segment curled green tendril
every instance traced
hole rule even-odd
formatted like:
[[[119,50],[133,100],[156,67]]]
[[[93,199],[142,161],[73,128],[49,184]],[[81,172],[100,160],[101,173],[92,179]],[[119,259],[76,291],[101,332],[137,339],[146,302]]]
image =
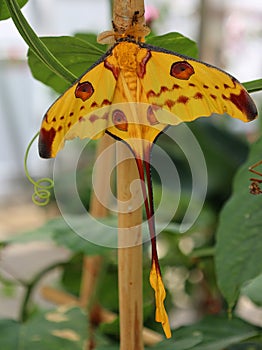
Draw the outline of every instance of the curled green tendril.
[[[50,200],[51,195],[51,191],[50,190],[54,187],[54,183],[52,179],[50,178],[40,178],[40,179],[36,181],[30,176],[27,165],[28,155],[32,145],[35,140],[38,137],[39,133],[39,131],[32,139],[27,147],[24,159],[24,168],[25,174],[27,178],[34,186],[34,192],[32,196],[32,199],[33,203],[39,206],[44,206],[48,204]]]

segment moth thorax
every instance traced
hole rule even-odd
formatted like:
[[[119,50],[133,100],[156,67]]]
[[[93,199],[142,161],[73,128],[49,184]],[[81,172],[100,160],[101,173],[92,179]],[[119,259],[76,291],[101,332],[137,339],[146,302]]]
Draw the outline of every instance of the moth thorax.
[[[116,55],[119,66],[121,70],[126,71],[136,71],[137,65],[137,61],[136,59],[139,48],[136,44],[127,42],[115,47],[116,48]]]

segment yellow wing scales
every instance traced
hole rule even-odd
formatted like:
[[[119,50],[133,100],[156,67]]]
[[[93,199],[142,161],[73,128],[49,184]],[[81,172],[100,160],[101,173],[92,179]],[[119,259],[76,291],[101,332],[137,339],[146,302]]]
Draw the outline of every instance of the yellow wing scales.
[[[144,92],[144,101],[150,104],[156,105],[171,112],[182,121],[190,121],[203,116],[207,117],[214,113],[218,114],[222,114],[226,113],[232,117],[240,119],[245,122],[252,120],[256,117],[257,113],[256,108],[251,98],[241,84],[234,78],[228,74],[216,68],[201,62],[177,55],[159,51],[151,50],[152,56],[146,67],[147,73],[141,82]],[[159,122],[167,124],[176,124],[179,122],[175,117],[174,121],[169,114],[159,113],[157,115]],[[184,76],[180,76],[179,70],[184,71],[188,70],[188,75]],[[171,68],[175,64],[177,64],[172,76]]]
[[[112,73],[104,68],[104,63],[103,61],[97,65],[85,74],[71,87],[60,97],[57,99],[44,116],[40,132],[39,143],[39,154],[44,158],[55,157],[58,152],[64,146],[64,141],[75,137],[84,138],[90,138],[95,139],[102,135],[105,131],[108,121],[108,109],[113,101],[115,90],[116,81]]]
[[[43,120],[40,133],[39,144],[40,155],[45,158],[54,157],[63,146],[65,140],[76,137],[85,138],[99,138],[106,130],[112,135],[125,141],[137,155],[142,156],[142,148],[129,140],[134,138],[153,142],[156,136],[168,125],[174,125],[184,121],[191,121],[199,117],[207,117],[213,114],[226,114],[246,122],[254,119],[258,113],[251,98],[241,84],[234,78],[228,74],[216,68],[206,64],[177,54],[141,43],[136,43],[126,40],[118,43],[106,54],[104,60],[98,63],[85,74],[54,103],[47,112]],[[114,113],[115,104],[123,104],[122,115],[126,128],[120,127],[123,123],[115,118],[116,114],[120,117],[119,113]],[[147,104],[147,108],[130,108],[123,105],[129,102]]]

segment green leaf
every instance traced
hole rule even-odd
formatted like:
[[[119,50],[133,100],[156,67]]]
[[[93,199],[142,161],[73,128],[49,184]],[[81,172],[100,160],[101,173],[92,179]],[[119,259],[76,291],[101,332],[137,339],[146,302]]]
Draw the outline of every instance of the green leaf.
[[[259,79],[255,80],[243,83],[244,87],[248,90],[247,91],[251,93],[254,92],[262,90],[262,79]]]
[[[228,350],[261,350],[261,339],[258,343],[251,341],[253,342],[248,342],[240,344],[235,345],[229,348]]]
[[[1,320],[0,321],[0,348],[6,350],[18,350],[19,337],[20,325],[17,321],[7,319],[3,319]]]
[[[71,308],[60,307],[60,308],[39,313],[24,324],[9,320],[0,320],[0,348],[6,350],[23,350],[27,349],[48,350],[46,349],[53,350],[59,349],[68,350],[83,350],[85,342],[88,337],[87,333],[88,329],[87,318],[80,308],[75,307]]]
[[[104,334],[113,336],[117,337],[115,336],[119,337],[120,328],[120,324],[119,317],[115,317],[117,318],[111,322],[101,323],[99,326],[99,330]]]
[[[105,234],[106,225],[117,227],[117,218],[113,217],[98,219],[105,225],[97,225],[95,220],[90,219],[86,216],[78,216],[76,215],[68,218],[71,224],[73,223],[74,227],[87,232],[87,239],[82,238],[76,231],[72,230],[63,217],[52,219],[46,222],[43,226],[28,232],[11,237],[3,242],[4,244],[19,243],[26,243],[39,240],[54,240],[56,244],[65,247],[75,253],[82,253],[86,255],[108,255],[109,251],[107,246],[116,246],[115,237]],[[88,234],[89,232],[93,239],[99,235],[101,241],[101,245],[97,245],[88,241]],[[102,245],[103,241],[105,245]]]
[[[91,65],[97,61],[105,51],[105,47],[94,42],[95,35],[91,34],[77,34],[77,37],[61,36],[63,37],[44,37],[40,39],[60,63],[77,77],[78,77],[85,73]],[[51,87],[56,91],[60,93],[64,92],[71,84],[56,74],[47,66],[40,61],[33,51],[29,48],[28,57],[28,62],[33,76],[40,81]]]
[[[199,332],[188,333],[184,338],[184,335],[181,336],[175,331],[174,339],[166,340],[163,341],[159,343],[152,347],[146,349],[151,349],[158,350],[156,349],[167,350],[184,350],[191,349],[198,344],[200,344],[203,340],[203,335]],[[179,334],[179,329],[178,332]]]
[[[255,303],[260,306],[262,306],[262,292],[261,294],[262,288],[262,274],[260,275],[249,283],[249,284],[242,289],[241,293],[247,296]]]
[[[93,46],[94,50],[98,50],[100,51],[100,55],[105,53],[106,51],[106,45],[100,44],[97,41],[97,35],[93,33],[87,33],[77,32],[79,33],[75,33],[74,36],[75,37],[81,40],[86,41],[89,46]]]
[[[4,20],[10,18],[10,13],[9,11],[5,0],[0,0],[0,20]],[[29,0],[17,0],[17,3],[21,9],[28,1]]]
[[[86,315],[82,311],[81,309],[76,307],[71,309],[59,308],[55,310],[48,311],[30,319],[28,322],[23,325],[23,342],[26,344],[25,349],[32,349],[37,348],[38,350],[55,349],[82,350],[87,336],[87,332],[88,328]]]
[[[207,317],[198,323],[191,326],[183,327],[174,332],[174,339],[166,340],[152,347],[152,349],[171,350],[184,350],[188,349],[193,350],[222,350],[228,347],[229,345],[238,343],[246,339],[256,336],[258,333],[257,329],[238,319],[234,319],[230,320],[223,316],[216,315]]]
[[[166,49],[172,51],[176,52],[183,55],[195,58],[199,57],[198,56],[198,50],[197,46],[195,42],[179,33],[175,32],[172,32],[161,36],[157,36],[149,37],[146,41],[146,43]]]
[[[253,279],[262,273],[261,257],[262,253],[261,227],[262,225],[262,195],[255,196],[249,193],[249,178],[253,176],[248,170],[249,166],[261,159],[262,147],[262,137],[252,146],[249,158],[238,172],[234,180],[234,184],[233,195],[223,208],[220,216],[220,220],[217,232],[217,240],[215,258],[218,286],[226,299],[231,309],[233,307],[237,299],[241,288],[243,284]]]
[[[106,255],[109,253],[108,246],[116,246],[116,241],[115,243],[116,235],[107,235],[106,225],[110,226],[117,227],[117,219],[113,217],[106,218],[98,220],[104,224],[96,224],[96,221],[86,216],[72,216],[69,223],[74,225],[75,231],[69,227],[66,223],[62,217],[60,220],[64,221],[64,227],[53,231],[53,238],[56,243],[65,247],[76,253],[82,253],[86,255]],[[101,245],[97,245],[92,243],[87,239],[90,239],[95,242],[97,237],[99,237],[99,241]],[[86,239],[82,238],[77,232],[86,232]]]
[[[79,289],[80,291],[82,273],[83,259],[83,254],[76,254],[63,265],[63,271],[62,275],[61,280],[63,286],[66,290],[66,292],[71,294],[72,295],[79,295]]]
[[[1,242],[2,244],[25,243],[41,240],[54,240],[58,245],[63,246],[75,253],[82,253],[86,255],[107,255],[110,251],[107,247],[117,247],[117,217],[112,216],[110,217],[97,219],[97,221],[86,215],[73,215],[66,218],[74,228],[73,230],[67,223],[63,217],[52,219],[48,221],[42,226],[31,231],[25,232],[16,236],[13,236]],[[78,234],[78,230],[87,236],[84,238]],[[109,234],[107,227],[113,228],[111,233]],[[92,243],[98,240],[101,244],[99,245]]]

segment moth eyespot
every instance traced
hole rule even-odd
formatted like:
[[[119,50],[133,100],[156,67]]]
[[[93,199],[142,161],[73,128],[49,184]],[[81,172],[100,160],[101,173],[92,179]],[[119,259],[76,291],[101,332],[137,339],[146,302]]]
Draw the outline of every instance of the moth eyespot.
[[[184,80],[188,80],[195,72],[193,67],[186,61],[180,61],[172,64],[170,71],[170,75],[178,79]]]
[[[156,117],[154,111],[156,111],[161,107],[155,106],[149,106],[147,110],[147,119],[150,124],[150,125],[154,125],[159,124],[159,122]]]
[[[91,83],[87,81],[86,82],[78,83],[78,84],[75,90],[75,94],[76,98],[79,98],[83,100],[81,101],[85,101],[88,99],[93,95],[94,91],[94,89]]]
[[[118,129],[121,131],[127,131],[128,129],[128,122],[126,117],[123,111],[117,109],[113,111],[112,115],[112,119],[113,123],[116,127]]]

